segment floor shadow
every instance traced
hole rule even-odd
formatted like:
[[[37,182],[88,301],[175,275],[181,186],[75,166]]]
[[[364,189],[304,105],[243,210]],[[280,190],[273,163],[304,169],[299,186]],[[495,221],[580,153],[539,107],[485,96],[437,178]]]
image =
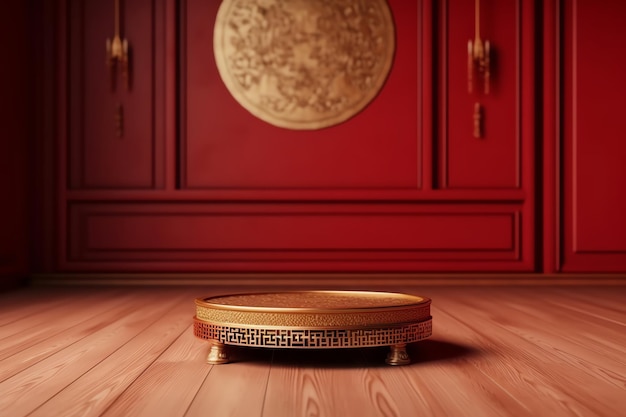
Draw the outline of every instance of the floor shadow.
[[[408,366],[418,366],[425,363],[452,361],[464,357],[476,355],[480,353],[480,351],[470,346],[463,345],[441,340],[429,339],[407,345],[407,349],[411,362]],[[389,351],[389,347],[384,347],[377,347],[364,350],[363,353],[368,359],[368,366],[389,366],[384,362]]]
[[[372,367],[390,367],[385,362],[389,347],[352,348],[344,349],[275,349],[228,346],[231,362],[238,362],[266,364],[270,363],[274,366],[294,366],[306,368],[332,368],[336,369]],[[450,361],[460,358],[480,354],[478,350],[471,347],[445,341],[431,339],[407,345],[407,350],[411,359],[411,366],[419,366],[420,364],[438,361]]]
[[[473,347],[441,340],[430,339],[409,345],[407,350],[412,360],[412,364],[416,364],[428,362],[443,361],[451,361],[459,358],[479,355],[481,351]]]
[[[239,347],[233,346],[229,348],[229,354],[233,362],[259,363],[264,362],[273,366],[295,366],[305,368],[332,368],[336,369],[347,368],[361,368],[367,365],[360,351],[365,349],[275,349]]]

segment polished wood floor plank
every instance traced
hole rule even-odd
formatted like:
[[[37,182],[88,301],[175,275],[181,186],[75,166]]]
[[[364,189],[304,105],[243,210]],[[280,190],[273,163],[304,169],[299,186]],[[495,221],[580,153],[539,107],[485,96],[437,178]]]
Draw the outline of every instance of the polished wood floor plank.
[[[51,294],[48,289],[40,288],[22,288],[5,292],[0,294],[0,327],[17,320],[23,319],[28,316],[36,313],[43,308],[48,308],[51,306],[58,305],[63,303],[62,292],[57,290]]]
[[[458,297],[449,316],[460,324],[474,345],[483,345],[488,354],[470,359],[475,363],[477,371],[483,373],[499,383],[506,390],[524,402],[535,414],[542,410],[548,415],[576,415],[595,416],[618,415],[619,409],[615,402],[623,397],[623,392],[591,375],[582,367],[574,367],[563,363],[565,351],[560,349],[545,349],[538,342],[541,338],[534,334],[518,335],[508,331],[494,320],[494,315],[502,316],[511,321],[516,315],[506,309],[506,302],[501,302],[502,298],[489,298],[488,302],[482,302],[474,308],[468,306],[468,297]],[[446,301],[455,300],[454,296]]]
[[[121,319],[93,330],[91,335],[35,364],[18,374],[0,383],[0,409],[11,407],[13,417],[23,415],[31,412],[47,401],[90,369],[99,363],[129,341],[158,318],[168,312],[178,300],[172,301],[171,292],[166,290],[143,290],[137,294],[142,303],[137,304],[135,309]],[[28,397],[28,401],[23,400]]]
[[[417,414],[424,416],[460,416],[464,415],[491,416],[522,416],[529,415],[528,412],[524,413],[524,405],[511,396],[496,383],[483,375],[477,374],[472,364],[462,361],[456,361],[448,364],[442,364],[426,367],[417,367],[405,370],[412,385],[423,399],[423,405],[416,410]]]
[[[590,303],[596,303],[600,305],[609,306],[622,311],[624,310],[623,302],[626,297],[626,288],[625,284],[620,286],[590,286],[581,288],[576,291],[570,291],[566,288],[560,287],[554,287],[554,290],[562,294],[567,298],[576,299],[582,299]]]
[[[584,306],[577,304],[568,303],[560,301],[549,300],[548,302],[558,307],[570,312],[575,315],[592,318],[597,320],[598,324],[607,323],[616,324],[626,329],[626,311],[611,311],[588,304]]]
[[[582,314],[590,315],[598,319],[626,326],[626,287],[620,287],[612,288],[608,287],[598,294],[598,289],[582,289],[579,291],[564,291],[561,289],[554,289],[555,296],[549,300],[558,304],[563,308]]]
[[[499,364],[499,356],[505,355],[506,346],[499,346],[483,336],[493,330],[489,327],[484,327],[477,331],[464,326],[455,318],[454,309],[452,314],[448,313],[449,304],[445,303],[442,309],[434,307],[433,312],[438,324],[434,331],[432,339],[416,345],[416,360],[420,360],[420,354],[426,355],[426,359],[412,377],[426,382],[425,390],[432,392],[429,403],[438,403],[444,411],[431,415],[470,415],[493,416],[513,416],[517,417],[543,415],[537,413],[542,410],[541,397],[536,394],[531,387],[525,387],[526,382],[517,378],[516,370],[508,368],[507,363]],[[453,352],[448,355],[433,352],[433,348],[428,347],[432,342],[439,346],[439,350],[447,350]],[[557,413],[545,415],[561,415]],[[414,371],[408,368],[407,372]]]
[[[431,313],[433,317],[433,336],[429,339],[413,345],[410,352],[416,365],[404,368],[415,386],[420,386],[428,399],[428,403],[433,409],[424,415],[465,415],[524,416],[533,414],[524,402],[508,391],[489,375],[480,372],[480,362],[487,360],[494,347],[480,339],[480,333],[466,332],[454,318],[456,311],[456,303],[450,299],[449,294],[459,294],[463,297],[470,296],[466,288],[435,288],[422,292],[433,298]],[[492,330],[489,326],[480,331],[487,333]],[[434,410],[436,404],[439,408]],[[480,292],[485,297],[485,292]]]
[[[576,363],[582,366],[584,361],[587,367],[603,367],[610,370],[616,366],[626,367],[626,328],[617,323],[602,320],[583,314],[572,314],[559,306],[548,302],[544,303],[541,309],[528,306],[522,301],[512,297],[507,301],[506,305],[517,312],[521,312],[529,318],[518,326],[508,326],[519,334],[525,335],[521,332],[530,331],[543,336],[542,343],[552,345],[557,343],[563,346],[569,354],[576,359]],[[546,323],[550,324],[550,330],[546,332]]]
[[[167,299],[155,301],[158,303],[175,303],[173,308],[168,310],[162,315],[152,316],[153,322],[122,346],[79,377],[31,414],[34,417],[44,417],[53,415],[74,416],[99,416],[130,384],[134,382],[141,373],[189,327],[189,321],[194,312],[194,306],[189,296],[178,294],[172,296],[168,294]],[[137,302],[144,302],[142,298],[138,297]]]
[[[85,304],[85,299],[93,298],[96,294],[80,291],[78,296],[72,296],[66,292],[47,296],[43,293],[39,296],[24,300],[12,307],[3,305],[0,309],[3,313],[0,316],[4,321],[5,315],[8,317],[19,315],[19,317],[13,317],[0,326],[0,340],[12,337],[15,334],[22,332],[26,329],[49,323],[51,315],[62,315],[64,310],[68,309],[68,304],[77,304],[81,306]]]
[[[243,349],[231,348],[229,355],[233,356],[233,363],[219,365],[197,364],[201,367],[210,367],[210,371],[198,391],[185,416],[190,417],[212,415],[216,416],[245,417],[260,416],[266,391],[268,378],[271,368],[273,350],[267,349]],[[201,358],[204,363],[208,349],[208,343],[204,341],[205,349]]]
[[[458,372],[462,363],[459,358],[470,354],[474,354],[473,350],[453,341],[438,338],[435,326],[433,338],[409,345],[408,350],[411,360],[409,365],[396,368],[381,365],[389,349],[385,347],[361,350],[362,354],[368,357],[368,365],[382,376],[381,382],[384,382],[385,373],[391,370],[395,372],[401,370],[406,377],[406,386],[411,387],[410,391],[403,393],[404,398],[395,399],[401,404],[407,402],[406,398],[411,399],[410,410],[395,410],[393,414],[383,413],[383,409],[378,406],[376,415],[413,415],[426,416],[449,415],[490,415],[483,413],[470,414],[467,410],[473,410],[476,405],[475,396],[481,393],[474,390],[476,384],[469,384],[463,385],[459,380],[458,375],[466,372]],[[459,392],[472,392],[471,399],[464,395],[458,396]],[[440,384],[444,386],[438,396],[436,385]],[[445,366],[450,366],[454,371],[447,374]],[[470,382],[476,382],[471,377]],[[455,390],[449,390],[453,385]],[[477,408],[482,411],[481,407]]]
[[[102,314],[108,316],[108,311],[113,311],[119,306],[130,306],[131,296],[120,297],[118,293],[108,293],[96,296],[82,296],[78,301],[66,301],[59,311],[52,309],[11,324],[21,323],[21,329],[14,331],[12,335],[0,340],[0,362],[14,355],[19,354],[32,347],[43,348],[49,347],[52,339],[58,334],[81,324],[89,323],[92,319],[98,320]],[[56,317],[52,321],[50,317]],[[14,360],[9,361],[14,364]]]
[[[269,379],[261,416],[265,417],[306,416],[356,415],[370,416],[372,409],[366,406],[368,400],[366,388],[364,383],[366,371],[362,357],[357,351],[350,354],[343,350],[322,350],[318,351],[298,350],[276,350]]]
[[[413,364],[402,368],[414,388],[424,400],[418,415],[431,416],[447,416],[468,415],[487,416],[491,415],[506,416],[521,416],[530,415],[525,405],[489,377],[478,372],[474,364],[475,359],[485,354],[484,347],[474,343],[461,332],[453,331],[454,325],[450,316],[442,314],[437,307],[432,307],[432,313],[437,319],[432,338],[411,345],[409,351]]]
[[[213,366],[205,363],[209,343],[195,338],[190,328],[194,309],[193,299],[222,293],[262,291],[268,288],[101,288],[29,289],[0,295],[0,322],[10,331],[0,343],[0,415],[15,417],[26,415],[145,416],[312,416],[506,416],[626,416],[626,295],[614,288],[549,287],[402,287],[394,290],[432,297],[433,338],[410,346],[412,365],[392,368],[383,364],[387,348],[310,351],[231,348],[233,363]],[[48,324],[43,320],[42,309],[48,313]]]
[[[134,381],[132,385],[121,394],[102,415],[112,417],[127,415],[138,417],[153,417],[161,415],[171,417],[180,417],[184,416],[203,382],[213,367],[206,363],[207,342],[194,337],[191,324],[165,352],[160,356]]]
[[[374,355],[364,355],[361,349],[340,349],[316,352],[294,351],[277,351],[269,381],[263,412],[263,416],[324,416],[347,415],[372,416],[396,416],[409,415],[420,405],[420,401],[400,367],[391,367],[383,363],[387,352],[376,349]],[[366,351],[373,352],[372,348]]]
[[[363,382],[367,390],[367,401],[365,401],[366,407],[373,411],[370,415],[375,416],[399,416],[426,415],[430,412],[437,409],[437,405],[429,402],[422,386],[414,385],[403,368],[386,366],[372,367],[366,368],[366,374]]]
[[[525,297],[511,294],[498,306],[498,312],[505,317],[519,317],[513,324],[511,320],[493,319],[493,314],[488,317],[495,323],[525,339],[539,335],[543,336],[537,343],[551,346],[560,345],[568,357],[575,358],[578,365],[596,366],[610,368],[621,365],[626,365],[626,330],[619,324],[599,320],[595,318],[580,314],[573,315],[559,306],[555,306],[549,299],[529,300]],[[484,306],[475,304],[472,300],[467,303],[484,312]],[[605,341],[611,342],[608,346]]]
[[[464,365],[452,373],[458,378],[460,368],[475,382],[467,391],[462,390],[457,381],[450,381],[453,391],[437,377],[435,387],[440,387],[435,396],[440,399],[448,398],[444,403],[455,408],[447,408],[445,415],[457,415],[467,408],[472,411],[467,415],[522,416],[545,415],[569,415],[571,408],[568,403],[577,403],[571,396],[564,396],[559,390],[554,388],[539,375],[521,368],[517,364],[505,359],[508,355],[517,354],[517,352],[508,352],[496,343],[484,339],[482,335],[476,335],[476,327],[464,328],[454,325],[454,318],[448,315],[448,328],[462,334],[466,334],[472,346],[479,346],[483,344],[479,354],[461,361]],[[445,317],[445,313],[439,313],[437,317]],[[488,332],[488,328],[481,331]]]
[[[70,326],[64,315],[51,321],[49,328],[50,333],[35,333],[37,337],[16,345],[13,341],[6,347],[1,343],[0,356],[3,360],[0,360],[0,382],[65,348],[69,347],[78,341],[93,334],[94,330],[104,327],[111,323],[122,319],[136,308],[132,302],[134,296],[130,295],[126,297],[117,297],[112,301],[104,303],[96,303],[84,310],[77,310],[72,313],[66,313],[68,317],[74,317],[75,313],[86,318],[82,321]],[[90,316],[88,311],[93,307],[97,313]]]

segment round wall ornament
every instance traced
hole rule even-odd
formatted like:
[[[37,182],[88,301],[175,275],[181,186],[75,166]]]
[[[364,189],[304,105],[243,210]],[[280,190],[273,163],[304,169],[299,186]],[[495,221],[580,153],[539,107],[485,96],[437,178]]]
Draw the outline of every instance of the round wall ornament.
[[[384,85],[392,65],[395,46],[395,35],[393,19],[386,0],[223,0],[217,15],[214,31],[214,54],[219,73],[226,87],[238,103],[255,116],[275,126],[293,129],[318,129],[338,124],[354,116],[372,101]]]

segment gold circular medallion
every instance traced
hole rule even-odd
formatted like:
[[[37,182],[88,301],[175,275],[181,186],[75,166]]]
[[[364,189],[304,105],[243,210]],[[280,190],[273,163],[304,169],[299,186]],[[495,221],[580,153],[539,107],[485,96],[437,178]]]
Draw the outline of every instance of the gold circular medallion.
[[[391,13],[385,0],[223,0],[216,18],[214,38],[214,51],[216,63],[223,82],[236,101],[255,116],[275,126],[293,129],[318,129],[341,123],[361,111],[380,91],[391,68],[395,45],[394,25]]]

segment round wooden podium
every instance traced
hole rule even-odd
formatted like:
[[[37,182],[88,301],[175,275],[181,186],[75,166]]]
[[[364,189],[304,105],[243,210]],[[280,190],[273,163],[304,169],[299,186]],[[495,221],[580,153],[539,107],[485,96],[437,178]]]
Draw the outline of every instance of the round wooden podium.
[[[199,338],[210,341],[211,345],[207,361],[212,364],[228,363],[227,345],[258,347],[300,349],[354,348],[380,346],[391,346],[386,362],[391,365],[402,365],[410,363],[405,344],[419,341],[432,335],[432,321],[429,298],[399,293],[358,291],[290,291],[282,292],[229,295],[196,299],[196,315],[194,319],[194,334]]]

